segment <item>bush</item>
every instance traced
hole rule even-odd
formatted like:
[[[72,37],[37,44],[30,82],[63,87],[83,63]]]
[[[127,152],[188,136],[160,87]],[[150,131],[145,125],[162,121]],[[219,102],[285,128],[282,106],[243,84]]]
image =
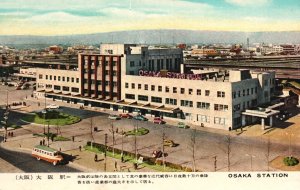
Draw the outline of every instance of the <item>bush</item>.
[[[294,166],[298,164],[299,162],[299,160],[297,158],[293,157],[285,157],[283,160],[284,164],[287,166]]]

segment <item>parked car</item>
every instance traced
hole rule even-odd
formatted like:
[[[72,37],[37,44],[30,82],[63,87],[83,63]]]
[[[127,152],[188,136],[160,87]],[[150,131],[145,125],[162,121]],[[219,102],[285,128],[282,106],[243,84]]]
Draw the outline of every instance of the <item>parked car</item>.
[[[166,122],[164,120],[159,117],[155,117],[153,123],[158,124],[163,124]]]
[[[21,87],[17,86],[19,87],[16,87],[16,90],[21,90]]]
[[[137,115],[133,117],[133,119],[143,121],[148,121],[148,119],[141,115]]]
[[[177,127],[180,128],[184,128],[185,129],[189,127],[183,122],[178,122]]]
[[[122,118],[117,115],[109,115],[108,118],[112,120],[118,120]]]
[[[164,142],[164,146],[174,147],[178,145],[174,143],[174,141],[167,139],[165,139]]]
[[[46,107],[48,109],[59,109],[59,106],[55,104],[51,104]]]
[[[152,156],[154,158],[158,158],[162,157],[162,151],[158,150],[154,150],[156,151],[153,151]]]
[[[122,118],[126,118],[130,119],[134,117],[128,113],[122,113],[118,115]]]

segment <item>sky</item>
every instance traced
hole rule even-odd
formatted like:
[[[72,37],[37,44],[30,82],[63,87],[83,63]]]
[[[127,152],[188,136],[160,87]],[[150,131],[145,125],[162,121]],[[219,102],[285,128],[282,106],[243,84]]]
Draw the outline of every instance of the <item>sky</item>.
[[[300,31],[300,0],[0,0],[0,35],[67,35],[97,33],[114,31],[156,29],[175,29],[198,30],[231,31],[242,31],[246,32],[265,31]]]

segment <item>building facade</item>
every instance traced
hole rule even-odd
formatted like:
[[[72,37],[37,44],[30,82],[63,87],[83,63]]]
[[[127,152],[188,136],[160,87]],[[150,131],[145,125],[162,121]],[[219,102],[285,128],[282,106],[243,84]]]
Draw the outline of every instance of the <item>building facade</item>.
[[[80,103],[91,106],[108,108],[129,113],[135,112],[145,115],[151,115],[164,117],[197,125],[204,127],[209,127],[227,130],[234,129],[251,122],[255,121],[251,115],[242,115],[246,110],[250,110],[259,106],[269,103],[274,92],[275,80],[275,72],[261,72],[257,73],[246,70],[216,71],[202,70],[193,74],[180,73],[180,65],[182,62],[182,51],[177,49],[150,49],[146,46],[142,46],[118,44],[103,44],[100,48],[100,54],[80,54],[78,58],[78,70],[37,69],[37,93],[46,93],[49,98],[66,100],[75,103]]]

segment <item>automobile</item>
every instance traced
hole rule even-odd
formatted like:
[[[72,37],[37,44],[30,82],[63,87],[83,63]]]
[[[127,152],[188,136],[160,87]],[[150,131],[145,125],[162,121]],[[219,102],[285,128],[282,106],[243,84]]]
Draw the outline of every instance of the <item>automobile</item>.
[[[121,117],[117,115],[109,115],[108,118],[112,120],[117,120],[121,119]]]
[[[14,84],[10,83],[7,85],[11,87],[12,86],[14,86]]]
[[[17,86],[19,87],[16,87],[16,90],[21,90],[21,87]]]
[[[153,123],[158,124],[163,124],[166,122],[164,120],[159,117],[155,117],[153,121]]]
[[[158,150],[154,150],[156,151],[153,151],[152,156],[154,158],[158,158],[162,157],[162,153],[163,155],[162,151]]]
[[[174,147],[178,145],[174,143],[174,141],[167,139],[165,139],[163,145],[165,146]]]
[[[180,128],[184,128],[185,129],[189,127],[183,122],[178,122],[177,127]]]
[[[133,119],[143,121],[148,121],[148,119],[141,115],[137,115],[133,117]]]
[[[48,109],[59,109],[59,106],[55,104],[51,104],[46,107]]]
[[[122,113],[118,115],[122,118],[126,118],[130,119],[134,117],[128,113]]]

